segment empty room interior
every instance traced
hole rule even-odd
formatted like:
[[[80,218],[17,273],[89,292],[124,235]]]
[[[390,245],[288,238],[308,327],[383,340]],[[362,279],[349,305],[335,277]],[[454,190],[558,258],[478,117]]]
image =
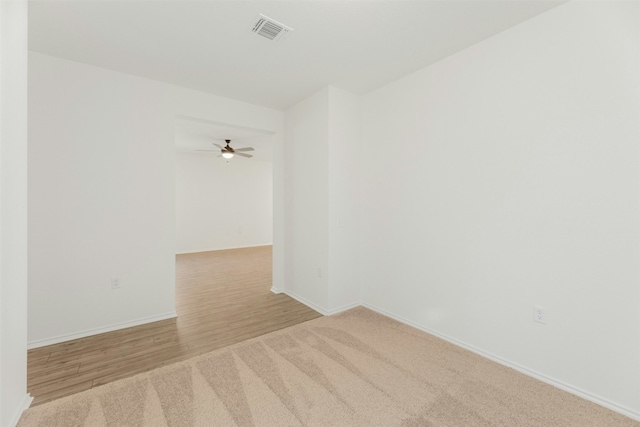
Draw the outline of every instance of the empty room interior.
[[[0,426],[194,426],[198,425],[473,426],[640,426],[640,2],[634,0],[216,1],[8,1],[0,1]]]

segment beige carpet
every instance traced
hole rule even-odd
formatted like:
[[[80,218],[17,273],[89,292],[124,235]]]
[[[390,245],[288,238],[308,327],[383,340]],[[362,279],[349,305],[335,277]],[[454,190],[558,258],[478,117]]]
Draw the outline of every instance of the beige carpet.
[[[154,427],[217,426],[462,426],[640,426],[635,421],[550,386],[363,308],[358,308],[335,316],[320,318],[185,361],[32,408],[23,413],[19,426],[150,426]]]

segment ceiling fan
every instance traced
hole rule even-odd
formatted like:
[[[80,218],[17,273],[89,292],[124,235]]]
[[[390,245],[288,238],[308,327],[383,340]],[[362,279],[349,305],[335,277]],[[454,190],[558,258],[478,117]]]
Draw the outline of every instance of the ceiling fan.
[[[213,142],[213,145],[219,148],[221,153],[218,157],[222,157],[228,160],[232,158],[237,155],[238,156],[249,158],[253,157],[253,155],[247,154],[244,152],[254,151],[254,147],[249,147],[237,148],[235,149],[230,146],[231,140],[225,139],[226,145],[225,147]],[[202,152],[209,152],[216,151],[218,150],[196,150]]]

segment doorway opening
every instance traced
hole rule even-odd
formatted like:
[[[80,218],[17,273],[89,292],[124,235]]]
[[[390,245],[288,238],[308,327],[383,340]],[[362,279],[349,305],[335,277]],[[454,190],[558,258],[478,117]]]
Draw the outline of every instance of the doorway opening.
[[[176,254],[182,254],[258,246],[271,245],[273,241],[273,149],[272,139],[274,132],[182,116],[176,118],[174,136],[176,151]],[[221,155],[226,153],[226,139],[234,149],[250,149],[227,159]]]

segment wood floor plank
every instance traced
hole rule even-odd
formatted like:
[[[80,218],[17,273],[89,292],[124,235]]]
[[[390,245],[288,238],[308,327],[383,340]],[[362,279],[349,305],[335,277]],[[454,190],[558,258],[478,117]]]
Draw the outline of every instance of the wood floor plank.
[[[28,380],[33,386],[54,381],[77,373],[80,365],[79,363],[74,363],[72,364],[65,364],[64,366],[54,365],[50,367],[29,373],[28,376]]]
[[[96,343],[103,347],[121,345],[128,342],[147,337],[151,334],[169,330],[175,330],[175,319],[169,319],[148,324],[96,335],[49,346],[42,348],[48,348],[50,356],[48,361],[50,362],[58,358],[62,358],[86,351],[89,348],[96,348]]]
[[[319,317],[319,313],[283,294],[275,294],[270,291],[272,284],[271,278],[272,252],[271,246],[258,247],[196,253],[176,256],[176,305],[177,319],[170,319],[34,349],[28,351],[28,390],[34,398],[34,406],[81,391],[173,363]]]
[[[77,366],[79,364],[75,361],[71,360],[66,360],[61,362],[48,364],[36,365],[28,364],[28,378],[35,376],[44,372],[53,370],[58,369],[64,369],[71,365]]]
[[[80,374],[88,372],[107,369],[111,370],[121,366],[138,361],[141,359],[153,362],[154,359],[162,360],[168,353],[179,349],[181,351],[185,353],[188,351],[188,347],[184,344],[173,342],[159,344],[151,344],[145,347],[132,350],[117,354],[117,358],[111,355],[107,356],[112,362],[106,365],[103,358],[96,358],[86,359],[80,362],[78,373]]]
[[[39,393],[35,396],[32,392],[34,399],[31,406],[36,406],[56,399],[74,394],[83,391],[90,389],[92,386],[92,381],[87,381],[81,383],[75,384],[69,387],[63,388],[58,388],[49,392],[45,393]]]
[[[113,354],[126,353],[131,351],[139,347],[146,347],[153,344],[153,336],[148,336],[140,337],[134,340],[129,340],[118,344],[108,343],[104,344],[99,347],[95,346],[86,347],[79,351],[75,351],[68,353],[52,353],[49,359],[49,362],[55,362],[63,360],[72,360],[81,361],[88,358],[100,358],[113,356]]]

